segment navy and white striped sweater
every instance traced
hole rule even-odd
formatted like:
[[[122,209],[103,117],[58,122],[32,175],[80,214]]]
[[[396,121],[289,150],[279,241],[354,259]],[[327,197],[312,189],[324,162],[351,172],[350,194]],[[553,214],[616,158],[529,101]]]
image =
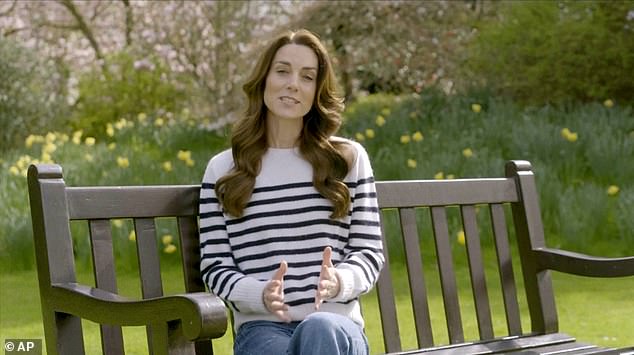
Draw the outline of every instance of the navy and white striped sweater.
[[[352,203],[347,217],[335,220],[328,218],[332,212],[332,203],[320,195],[312,184],[312,167],[301,155],[298,149],[268,149],[262,159],[261,170],[256,179],[254,191],[242,217],[236,218],[223,213],[214,190],[216,180],[226,174],[233,166],[232,151],[227,150],[213,157],[209,162],[203,178],[200,200],[201,270],[203,279],[211,291],[226,301],[233,310],[235,330],[245,322],[255,320],[280,321],[267,311],[262,300],[263,289],[283,259],[288,262],[288,270],[284,278],[284,293],[291,320],[301,321],[314,311],[314,301],[324,248],[329,246],[333,249],[332,258],[341,282],[341,289],[338,295],[322,304],[320,310],[344,315],[364,326],[358,301],[359,295],[369,291],[376,281],[384,262],[380,232],[379,215],[372,169],[365,149],[356,142],[347,141],[355,150],[355,161],[344,181],[350,189]]]

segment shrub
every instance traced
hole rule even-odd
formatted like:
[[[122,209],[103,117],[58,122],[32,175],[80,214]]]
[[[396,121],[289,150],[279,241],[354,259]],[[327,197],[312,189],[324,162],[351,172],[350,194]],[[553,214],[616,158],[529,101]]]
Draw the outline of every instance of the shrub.
[[[137,59],[132,54],[122,51],[113,55],[108,60],[107,71],[97,68],[79,77],[78,86],[79,96],[76,103],[72,121],[74,129],[82,129],[85,133],[98,136],[104,136],[106,124],[117,120],[123,117],[135,117],[140,113],[154,112],[171,113],[179,112],[186,104],[186,97],[183,91],[169,80],[170,71],[158,60],[152,57]]]
[[[574,2],[527,1],[505,3],[499,9],[499,21],[482,21],[479,25],[479,35],[473,40],[465,66],[472,76],[472,84],[488,85],[498,93],[510,96],[522,102],[531,104],[562,103],[577,100],[586,102],[611,98],[624,103],[632,103],[634,96],[634,83],[631,79],[634,75],[634,23],[632,2],[622,1]]]
[[[47,126],[58,124],[59,118],[64,116],[67,107],[63,95],[64,80],[52,62],[40,59],[38,53],[4,37],[0,37],[0,152],[5,152],[11,147],[18,145],[28,134],[40,132]]]

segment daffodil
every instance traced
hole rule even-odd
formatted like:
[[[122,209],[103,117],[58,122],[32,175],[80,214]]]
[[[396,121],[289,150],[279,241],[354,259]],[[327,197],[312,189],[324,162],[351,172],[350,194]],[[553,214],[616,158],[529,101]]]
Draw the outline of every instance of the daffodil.
[[[438,172],[434,175],[434,179],[439,180],[440,180],[444,179],[444,174],[441,170],[440,172]]]
[[[173,236],[169,234],[164,234],[161,239],[163,244],[165,245],[172,244],[173,240]]]
[[[179,160],[186,161],[191,159],[191,151],[187,150],[179,150],[177,154],[177,157]]]
[[[84,157],[87,162],[93,162],[94,158],[92,154],[85,154]]]
[[[128,239],[131,241],[136,241],[136,234],[134,230],[131,230],[128,236]]]
[[[423,140],[424,139],[423,135],[419,130],[412,135],[412,139],[416,142],[419,142]]]
[[[607,194],[610,196],[616,196],[619,192],[620,190],[618,186],[614,185],[610,185],[607,190]]]
[[[137,115],[137,120],[138,118],[139,122],[144,123],[146,121],[147,117],[147,115],[143,112],[142,112]]]
[[[466,149],[463,149],[462,153],[464,157],[469,158],[473,156],[473,152],[472,149],[468,148],[464,148]]]
[[[575,132],[569,131],[571,130],[567,128],[563,128],[561,131],[561,136],[566,140],[570,142],[574,142],[577,141],[578,137],[578,134]]]
[[[116,143],[112,142],[113,143],[109,143],[107,147],[109,151],[110,150],[111,151],[115,149],[116,147]]]
[[[413,159],[408,159],[407,161],[407,165],[408,167],[413,169],[417,167],[417,161]]]
[[[164,171],[169,172],[170,172],[174,169],[173,168],[171,161],[166,161],[162,163],[162,167]]]
[[[33,144],[34,144],[36,139],[34,135],[30,134],[25,140],[25,147],[27,148],[31,148]]]
[[[120,219],[116,219],[111,222],[113,223],[115,227],[120,228],[123,226],[123,221]]]
[[[86,137],[85,141],[85,145],[90,146],[94,146],[96,142],[96,139],[93,137]]]
[[[365,137],[363,133],[359,132],[358,131],[355,135],[355,139],[360,142],[365,140]]]
[[[106,127],[106,133],[109,137],[113,137],[115,132],[114,129],[113,125],[110,123],[108,123]]]
[[[166,246],[165,247],[163,251],[167,254],[171,254],[174,253],[177,249],[175,245],[174,244],[170,244]]]
[[[123,157],[119,156],[116,160],[117,161],[117,165],[122,168],[128,168],[129,166],[129,160],[127,157]]]
[[[165,123],[164,119],[162,118],[157,118],[154,123],[154,125],[158,127],[162,127]]]
[[[455,178],[454,174],[448,174],[446,177],[446,179],[450,180],[455,179]]]
[[[372,129],[366,129],[365,132],[365,136],[369,139],[371,139],[375,137],[375,131]]]
[[[391,114],[391,110],[390,109],[386,107],[381,110],[381,114],[384,116],[389,116]]]
[[[19,176],[20,174],[20,169],[14,165],[9,168],[10,175],[11,174],[15,176]]]
[[[457,242],[461,245],[465,245],[465,232],[462,230],[460,230],[456,235]]]
[[[410,135],[406,134],[400,137],[400,142],[403,144],[407,144],[409,143],[411,139]]]
[[[185,164],[189,167],[193,167],[195,165],[195,161],[191,159],[187,159],[186,161],[185,159]]]
[[[381,115],[378,115],[376,118],[375,122],[378,127],[382,127],[386,122],[385,118]]]
[[[611,108],[615,105],[614,104],[613,100],[609,99],[606,99],[603,103],[603,105],[607,108]]]
[[[479,104],[475,103],[471,105],[471,107],[472,111],[476,113],[480,113],[482,109],[482,106]]]

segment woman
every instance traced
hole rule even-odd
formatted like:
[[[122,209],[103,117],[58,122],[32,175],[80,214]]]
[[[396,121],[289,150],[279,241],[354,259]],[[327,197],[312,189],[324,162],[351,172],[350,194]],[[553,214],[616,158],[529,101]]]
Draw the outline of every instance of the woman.
[[[242,119],[234,126],[231,139],[232,148],[216,155],[209,162],[203,178],[200,207],[201,275],[211,291],[223,299],[233,311],[235,335],[234,354],[368,354],[368,350],[358,298],[373,286],[384,263],[374,180],[367,154],[360,144],[333,136],[340,126],[343,101],[336,93],[336,83],[329,55],[317,36],[306,30],[282,34],[265,49],[244,89],[248,99],[248,107]]]

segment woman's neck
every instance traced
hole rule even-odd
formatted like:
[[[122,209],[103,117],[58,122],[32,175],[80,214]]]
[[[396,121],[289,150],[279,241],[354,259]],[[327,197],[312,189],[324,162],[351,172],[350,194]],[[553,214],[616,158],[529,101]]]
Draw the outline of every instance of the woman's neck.
[[[267,119],[267,143],[270,148],[291,148],[296,147],[299,143],[299,139],[303,124],[303,119],[276,119],[269,116]]]

